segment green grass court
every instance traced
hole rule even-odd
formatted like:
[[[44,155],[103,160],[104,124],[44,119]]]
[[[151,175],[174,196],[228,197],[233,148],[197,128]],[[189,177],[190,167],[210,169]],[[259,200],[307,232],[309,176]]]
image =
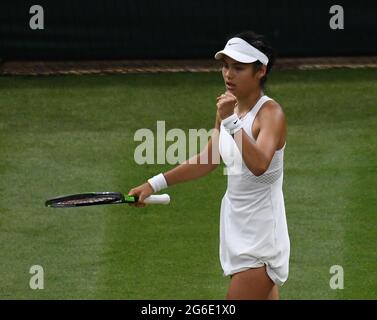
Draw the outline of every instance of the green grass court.
[[[220,73],[180,73],[91,76],[22,77],[0,77],[0,267],[0,299],[224,299],[229,279],[222,276],[218,255],[218,238],[220,201],[226,188],[226,178],[220,168],[203,179],[171,187],[167,191],[173,200],[169,206],[147,206],[144,210],[126,206],[101,206],[60,210],[43,207],[45,199],[58,195],[90,191],[127,191],[154,174],[170,169],[171,165],[137,165],[134,160],[134,149],[141,143],[133,140],[135,130],[146,127],[156,131],[156,120],[166,120],[166,129],[181,128],[187,133],[190,128],[212,128],[215,120],[215,97],[224,90]],[[376,249],[377,165],[377,69],[345,69],[320,71],[274,71],[269,80],[267,94],[281,103],[286,113],[289,132],[285,157],[284,191],[291,244],[290,277],[280,291],[281,299],[377,299]],[[42,265],[45,274],[43,290],[30,290],[29,284],[31,265]],[[341,265],[344,269],[344,290],[334,290],[329,287],[331,265]]]

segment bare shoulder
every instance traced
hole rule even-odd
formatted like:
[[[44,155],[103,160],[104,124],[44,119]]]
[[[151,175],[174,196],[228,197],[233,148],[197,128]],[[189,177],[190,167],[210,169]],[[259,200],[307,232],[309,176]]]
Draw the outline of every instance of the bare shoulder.
[[[269,132],[276,136],[277,142],[277,150],[280,150],[284,145],[286,141],[287,133],[287,126],[285,116],[282,108],[280,104],[273,100],[269,100],[271,101],[266,102],[258,113],[258,123],[260,129],[265,128]]]
[[[266,121],[274,121],[285,123],[285,117],[284,112],[282,107],[279,103],[274,100],[270,100],[266,102],[265,102],[263,106],[258,113],[259,119],[261,122]]]

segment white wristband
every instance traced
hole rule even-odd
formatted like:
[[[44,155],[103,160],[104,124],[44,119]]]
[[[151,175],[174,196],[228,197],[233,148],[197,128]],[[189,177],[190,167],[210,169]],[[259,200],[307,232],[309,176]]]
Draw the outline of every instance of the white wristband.
[[[167,182],[163,174],[161,173],[147,180],[148,182],[152,187],[155,193],[156,192],[157,192],[168,187]]]
[[[242,129],[242,125],[241,121],[236,114],[232,114],[232,115],[223,120],[222,119],[222,124],[229,134],[233,134]]]

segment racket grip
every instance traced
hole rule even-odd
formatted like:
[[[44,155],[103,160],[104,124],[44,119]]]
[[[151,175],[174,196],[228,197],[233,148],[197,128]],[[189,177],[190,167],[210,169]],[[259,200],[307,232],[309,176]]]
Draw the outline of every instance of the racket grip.
[[[144,199],[144,203],[149,204],[169,204],[170,202],[170,196],[167,194],[164,194],[160,195],[151,195],[148,197]]]

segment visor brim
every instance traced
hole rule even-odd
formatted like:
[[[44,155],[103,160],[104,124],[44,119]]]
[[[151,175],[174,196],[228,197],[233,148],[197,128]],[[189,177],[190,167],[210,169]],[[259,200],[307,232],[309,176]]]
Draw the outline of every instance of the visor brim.
[[[224,56],[224,55],[229,57],[239,62],[244,63],[252,63],[258,60],[257,58],[246,55],[234,50],[229,49],[225,49],[220,51],[215,54],[215,59],[217,60],[221,60]]]

